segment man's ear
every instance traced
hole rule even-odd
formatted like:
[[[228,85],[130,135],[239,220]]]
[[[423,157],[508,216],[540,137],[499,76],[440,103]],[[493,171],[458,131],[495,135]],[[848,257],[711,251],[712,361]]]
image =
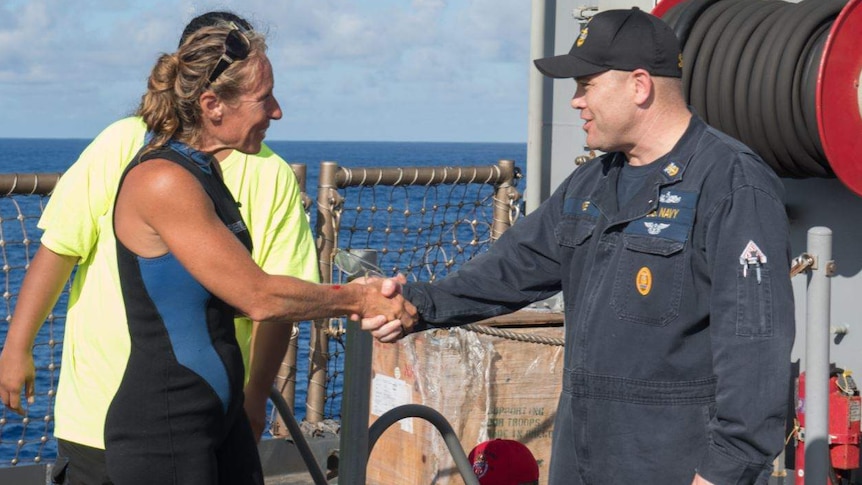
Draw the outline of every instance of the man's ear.
[[[637,69],[632,72],[632,79],[634,83],[635,100],[636,104],[641,105],[645,104],[654,97],[655,86],[651,75],[645,69]]]
[[[211,91],[207,90],[201,94],[199,100],[203,117],[215,123],[221,121],[223,116],[223,104],[219,98]]]

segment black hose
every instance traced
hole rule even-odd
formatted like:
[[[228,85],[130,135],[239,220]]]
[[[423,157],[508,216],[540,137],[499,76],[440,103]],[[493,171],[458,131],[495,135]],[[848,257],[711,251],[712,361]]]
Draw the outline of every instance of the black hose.
[[[722,12],[734,4],[744,0],[724,0],[712,4],[696,20],[683,49],[683,70],[682,77],[683,89],[692,105],[700,113],[704,108],[702,101],[702,96],[692,96],[694,73],[701,62],[708,64],[712,46],[709,46],[709,52],[704,51],[701,58],[701,51],[704,39],[710,31],[710,27]]]
[[[707,96],[713,95],[718,99],[720,125],[725,132],[736,138],[741,138],[741,130],[737,123],[737,117],[734,100],[735,92],[734,86],[740,66],[740,58],[743,50],[749,42],[753,32],[765,18],[781,6],[781,2],[751,2],[750,8],[742,12],[728,25],[726,30],[732,33],[732,37],[727,46],[725,55],[722,63],[717,70],[719,78],[719,89],[713,93],[708,91]]]
[[[315,485],[326,485],[328,482],[300,428],[289,405],[277,389],[273,387],[270,392],[270,398],[278,412],[288,429],[289,433],[306,465]]]
[[[686,7],[687,3],[680,3],[675,5],[665,12],[665,14],[661,17],[670,25],[675,25],[680,14],[682,10]],[[678,34],[677,37],[681,39],[681,38]]]
[[[816,92],[817,81],[819,73],[820,62],[829,32],[829,25],[824,25],[822,31],[814,41],[810,51],[806,56],[799,87],[794,89],[797,94],[794,98],[794,109],[800,109],[805,124],[807,136],[815,142],[819,159],[828,165],[823,147],[819,135],[816,112],[816,96],[808,96],[804,94]]]
[[[674,7],[674,9],[679,8],[676,18],[671,17],[667,20],[669,24],[673,25],[673,29],[682,46],[685,46],[692,28],[698,17],[709,7],[719,0],[690,0]]]
[[[689,0],[673,7],[663,16],[680,40],[683,51],[683,88],[687,101],[706,122],[744,142],[759,154],[781,177],[834,177],[820,138],[816,110],[818,75],[825,44],[832,24],[847,0],[803,0],[800,4],[777,0]]]
[[[814,160],[809,154],[813,149],[808,150],[796,135],[792,113],[791,89],[795,67],[805,43],[820,24],[835,16],[840,9],[840,4],[836,12],[836,0],[806,0],[788,9],[785,22],[778,26],[773,55],[769,58],[765,67],[762,89],[762,109],[766,116],[766,133],[771,145],[784,148],[782,155],[791,160],[800,174],[823,177],[828,175],[821,165]],[[808,141],[807,145],[813,147],[813,143]]]
[[[734,3],[727,3],[727,7],[722,11],[718,12],[704,37],[692,77],[692,83],[691,96],[699,100],[701,108],[700,115],[716,126],[721,126],[718,104],[720,104],[715,98],[709,96],[709,92],[718,92],[717,82],[719,77],[714,75],[710,77],[710,73],[717,73],[716,67],[721,64],[725,55],[727,54],[726,47],[733,33],[726,27],[732,20],[737,17],[750,6],[752,2],[738,1]],[[713,102],[709,103],[711,97]]]
[[[369,428],[369,454],[384,431],[399,420],[410,417],[416,417],[424,419],[433,425],[441,434],[466,485],[479,485],[478,477],[472,472],[472,467],[457,436],[449,423],[439,412],[427,406],[415,404],[405,404],[389,410],[379,417]]]
[[[765,84],[774,82],[773,72],[766,70],[770,60],[781,54],[776,49],[777,40],[779,35],[781,26],[789,21],[787,17],[793,12],[793,4],[787,3],[763,23],[765,30],[758,46],[752,48],[752,70],[746,94],[746,102],[748,106],[748,119],[750,134],[745,141],[753,145],[757,151],[775,166],[781,167],[784,176],[802,176],[783,145],[769,143],[772,138],[767,131],[773,130],[775,125],[773,113],[764,111],[765,97],[772,95],[772,87]]]
[[[782,103],[778,105],[784,116],[792,117],[793,122],[791,136],[795,136],[803,145],[808,155],[828,173],[832,175],[831,168],[828,164],[819,137],[816,124],[811,127],[802,108],[803,100],[803,85],[809,86],[808,80],[813,78],[815,88],[810,88],[812,93],[816,87],[816,79],[819,62],[831,22],[823,22],[813,30],[811,35],[806,39],[801,49],[799,57],[800,61],[796,63],[789,89],[791,101],[789,108]],[[816,108],[811,120],[816,122]],[[815,108],[814,99],[811,99],[810,107]]]

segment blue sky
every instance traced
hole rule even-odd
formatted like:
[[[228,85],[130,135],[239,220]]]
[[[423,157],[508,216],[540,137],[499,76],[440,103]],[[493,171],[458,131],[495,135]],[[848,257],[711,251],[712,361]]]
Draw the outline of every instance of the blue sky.
[[[273,140],[526,141],[529,54],[530,0],[253,0],[231,1],[183,0],[0,0],[0,137],[92,138],[107,124],[133,112],[146,85],[146,78],[159,53],[173,51],[184,24],[197,14],[216,9],[236,11],[268,35],[269,55],[275,71],[276,93],[284,112],[284,118],[272,124],[267,138]]]

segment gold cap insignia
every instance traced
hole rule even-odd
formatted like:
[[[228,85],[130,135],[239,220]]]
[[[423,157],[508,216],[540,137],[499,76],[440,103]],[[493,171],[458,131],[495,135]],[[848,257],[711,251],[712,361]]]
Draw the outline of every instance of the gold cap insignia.
[[[584,27],[580,32],[580,33],[577,39],[576,44],[577,47],[581,47],[587,37],[588,33],[588,27]]]

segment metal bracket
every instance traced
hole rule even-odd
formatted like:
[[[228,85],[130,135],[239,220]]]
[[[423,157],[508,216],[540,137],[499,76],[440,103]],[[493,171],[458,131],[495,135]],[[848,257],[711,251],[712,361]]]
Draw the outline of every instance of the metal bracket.
[[[596,157],[596,154],[594,150],[590,150],[588,154],[578,156],[574,159],[574,163],[576,166],[580,166],[588,162]]]
[[[802,253],[791,261],[790,277],[793,277],[800,273],[810,270],[819,270],[817,258],[807,253]],[[837,271],[837,265],[833,259],[826,262],[824,269],[827,277],[831,277],[835,275]]]
[[[594,6],[581,6],[573,9],[572,14],[573,18],[579,21],[585,21],[590,19],[594,15],[598,12],[598,7]]]
[[[793,277],[809,269],[813,270],[817,270],[817,262],[815,257],[807,253],[802,253],[791,261],[790,277]]]
[[[826,263],[825,269],[827,278],[828,277],[832,277],[836,274],[837,270],[837,265],[834,260],[831,260]]]
[[[790,262],[790,278],[809,270],[815,271],[819,269],[817,265],[817,258],[807,253],[802,253]],[[835,274],[838,269],[838,265],[836,264],[834,259],[829,259],[824,267],[827,277],[835,276]]]

